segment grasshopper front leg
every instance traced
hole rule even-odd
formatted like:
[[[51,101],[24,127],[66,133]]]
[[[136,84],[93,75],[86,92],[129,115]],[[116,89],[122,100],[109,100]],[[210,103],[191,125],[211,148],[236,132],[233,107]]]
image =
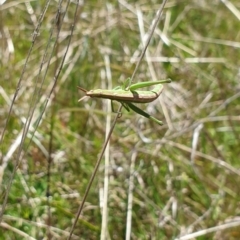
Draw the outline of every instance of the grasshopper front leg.
[[[114,110],[113,101],[111,101],[111,108],[113,113],[118,113],[118,118],[121,118],[122,114],[122,112],[118,112]]]

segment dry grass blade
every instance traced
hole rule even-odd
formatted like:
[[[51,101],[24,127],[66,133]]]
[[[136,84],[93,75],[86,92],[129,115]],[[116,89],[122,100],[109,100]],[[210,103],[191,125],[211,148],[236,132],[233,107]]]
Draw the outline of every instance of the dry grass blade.
[[[29,110],[27,116],[20,139],[18,149],[16,158],[16,162],[9,181],[0,214],[0,221],[1,221],[5,210],[13,180],[15,176],[17,170],[20,164],[21,158],[21,154],[23,150],[23,145],[30,128],[31,128],[34,114],[37,104],[39,100],[39,92],[41,92],[52,58],[54,52],[56,47],[62,25],[59,21],[60,16],[61,15],[57,14],[54,22],[54,26],[51,30],[50,35],[43,58],[41,63],[41,67],[40,67],[37,81],[41,80],[40,79],[40,75],[42,71],[42,67],[45,61],[47,61],[47,65],[46,70],[43,77],[41,82],[40,89],[35,88],[32,98],[30,102]],[[17,90],[16,90],[11,104],[6,123],[5,127],[3,129],[3,134],[1,135],[0,144],[3,140],[5,131],[7,127],[12,111],[13,106],[17,97],[19,88],[20,88],[27,65],[34,46],[35,44],[36,38],[50,2],[49,1],[45,3],[45,7],[38,22],[38,24],[34,32],[32,43],[32,45],[30,49],[26,60],[24,66],[21,77],[18,82]],[[71,40],[71,37],[73,33],[74,27],[74,23],[72,26],[71,33],[67,47],[64,55],[58,69],[57,70],[53,80],[53,84],[50,90],[47,100],[44,105],[42,111],[38,117],[34,122],[35,126],[32,136],[29,143],[30,144],[39,124],[43,117],[45,111],[56,85],[66,57]],[[56,39],[50,51],[50,56],[48,60],[47,59],[47,54],[49,50],[51,41],[53,37],[54,29],[56,25],[58,29],[56,36]],[[4,167],[9,160],[3,159]],[[61,11],[61,5],[58,6],[58,13],[62,12]],[[66,6],[66,11],[70,2],[69,0]],[[76,22],[76,14],[78,9],[76,6],[75,17]],[[65,14],[62,15],[64,20]],[[4,172],[4,169],[0,170]]]
[[[239,223],[240,139],[240,79],[239,68],[240,62],[239,1],[167,1],[162,16],[159,11],[160,2],[154,1],[77,1],[13,1],[7,0],[0,7],[0,166],[2,221],[0,229],[0,239],[67,239],[71,233],[71,239],[109,239],[176,239],[199,238],[219,240],[228,239],[240,239]],[[138,107],[164,122],[163,126],[157,125],[145,118],[123,109],[121,117],[107,111],[106,105],[110,101],[91,98],[78,101],[85,94],[78,90],[77,85],[84,89],[106,89],[121,85],[131,74],[135,83],[171,78],[172,84],[166,84],[158,100]],[[100,160],[104,151],[103,143],[111,134],[111,145],[105,153],[105,166]],[[110,118],[118,124],[109,129]],[[99,161],[95,167],[97,157]]]

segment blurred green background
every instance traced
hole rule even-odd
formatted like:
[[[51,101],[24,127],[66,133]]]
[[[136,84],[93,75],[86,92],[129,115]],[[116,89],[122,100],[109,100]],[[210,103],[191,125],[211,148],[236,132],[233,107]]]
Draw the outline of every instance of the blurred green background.
[[[107,225],[106,239],[240,239],[240,88],[240,2],[236,0],[230,1],[212,1],[168,0],[160,22],[152,37],[146,54],[136,74],[134,82],[148,81],[171,78],[173,83],[164,85],[164,92],[155,102],[138,106],[164,122],[163,127],[134,113],[123,110],[111,137],[109,151],[109,166],[104,165],[103,159],[74,232],[72,239],[103,239],[103,223]],[[76,1],[13,1],[7,0],[0,8],[0,128],[1,138],[0,147],[1,206],[8,192],[9,196],[0,227],[0,239],[67,239],[71,227],[104,142],[106,133],[116,113],[110,114],[109,100],[89,99],[78,103],[78,99],[84,95],[76,86],[87,89],[110,88],[119,85],[132,74],[139,59],[146,36],[161,2],[154,0],[124,1],[81,1],[76,11]],[[107,213],[107,222],[102,219],[104,179],[104,170],[106,166],[109,173]],[[7,189],[16,164],[18,165],[10,191]],[[207,231],[195,237],[190,235],[202,230]],[[23,135],[27,136],[21,144],[21,139]]]

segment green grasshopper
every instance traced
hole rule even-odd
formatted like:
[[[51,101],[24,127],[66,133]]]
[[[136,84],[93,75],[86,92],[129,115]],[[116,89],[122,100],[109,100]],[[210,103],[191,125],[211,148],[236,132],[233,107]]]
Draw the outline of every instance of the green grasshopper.
[[[88,91],[80,87],[77,87],[87,95],[78,100],[80,101],[82,100],[86,97],[89,96],[93,98],[103,98],[113,100],[120,102],[125,109],[129,112],[130,110],[131,109],[137,113],[147,118],[152,120],[161,125],[163,124],[163,123],[149,114],[145,112],[133,104],[131,103],[148,103],[153,101],[158,98],[161,93],[163,89],[163,87],[162,83],[169,83],[172,81],[169,79],[156,81],[146,82],[142,82],[130,85],[129,87],[128,85],[130,81],[129,77],[124,83],[122,86],[118,86],[111,90],[100,89],[92,90]],[[141,91],[137,90],[137,89],[145,87],[154,86],[152,85],[157,85],[155,88],[149,91]]]

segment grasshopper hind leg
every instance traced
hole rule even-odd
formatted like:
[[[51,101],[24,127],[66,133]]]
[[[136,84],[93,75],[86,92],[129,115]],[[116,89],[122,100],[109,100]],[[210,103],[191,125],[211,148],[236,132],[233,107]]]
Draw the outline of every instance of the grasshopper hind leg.
[[[152,120],[160,125],[163,125],[163,122],[155,118],[146,112],[139,108],[133,104],[131,103],[127,103],[126,105],[131,109],[137,113],[147,118]]]

